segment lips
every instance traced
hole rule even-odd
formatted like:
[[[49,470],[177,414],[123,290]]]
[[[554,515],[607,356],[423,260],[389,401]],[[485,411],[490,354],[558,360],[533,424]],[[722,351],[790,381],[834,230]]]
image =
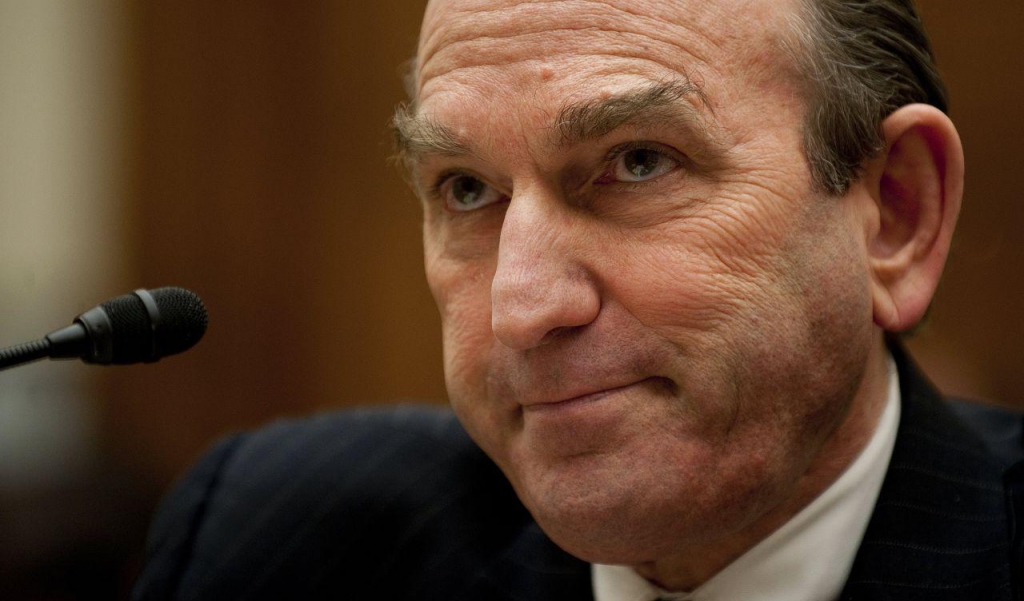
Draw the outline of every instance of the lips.
[[[649,394],[674,396],[678,388],[673,379],[667,376],[677,363],[678,349],[668,348],[657,341],[623,348],[591,337],[566,339],[540,347],[528,353],[517,353],[499,346],[495,348],[486,367],[486,397],[497,403],[505,411],[520,413],[537,411],[547,406],[555,407],[591,403],[607,396],[641,392],[635,388],[643,386]]]
[[[642,379],[623,385],[593,389],[580,393],[571,394],[550,399],[523,403],[523,411],[534,412],[541,412],[568,409],[596,401],[641,384],[649,379]]]
[[[521,405],[522,449],[533,457],[544,457],[548,460],[586,457],[609,452],[635,441],[637,426],[656,404],[664,403],[668,380],[656,376],[634,380],[626,384],[606,386],[597,389],[591,388],[579,394],[560,394],[549,399]]]

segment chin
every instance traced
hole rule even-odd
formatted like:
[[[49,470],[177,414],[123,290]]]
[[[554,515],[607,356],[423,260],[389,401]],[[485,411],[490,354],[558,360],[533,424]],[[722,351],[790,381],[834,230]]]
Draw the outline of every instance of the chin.
[[[612,495],[590,495],[574,498],[561,497],[537,502],[531,501],[527,506],[544,532],[559,546],[569,553],[588,562],[611,564],[637,564],[652,561],[656,558],[671,554],[683,540],[694,534],[687,526],[685,517],[678,510],[668,513],[638,499],[634,492],[616,498]]]
[[[652,446],[640,445],[612,452],[555,459],[532,456],[528,462],[518,462],[514,474],[508,474],[521,500],[547,535],[561,548],[584,561],[608,564],[637,565],[698,548],[711,548],[748,528],[786,496],[786,477],[746,454],[742,467],[722,465],[713,449],[696,443],[673,449],[663,442]]]
[[[572,555],[589,562],[613,564],[639,564],[670,554],[682,543],[696,544],[705,534],[700,531],[699,524],[716,523],[721,527],[722,521],[708,522],[702,517],[701,504],[680,503],[679,499],[691,496],[676,489],[667,482],[647,483],[629,461],[622,466],[607,456],[589,456],[560,461],[556,466],[547,466],[542,470],[526,470],[518,481],[530,483],[524,487],[516,482],[515,487],[522,501],[546,534],[560,547]],[[619,471],[616,467],[626,467],[627,471]]]

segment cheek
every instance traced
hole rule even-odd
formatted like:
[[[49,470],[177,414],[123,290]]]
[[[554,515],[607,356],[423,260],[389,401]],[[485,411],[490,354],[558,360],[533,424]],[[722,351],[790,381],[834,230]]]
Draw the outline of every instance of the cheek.
[[[622,301],[641,323],[670,337],[712,334],[725,323],[750,314],[754,306],[773,303],[773,294],[768,294],[775,270],[768,256],[770,243],[767,235],[740,224],[734,215],[707,212],[701,216],[666,224],[656,230],[643,232],[628,243],[616,246],[626,250],[612,258],[615,267],[607,270],[609,291]]]
[[[803,393],[786,388],[794,382],[811,379],[811,387],[826,395],[846,396],[850,381],[833,381],[838,373],[848,380],[862,358],[861,348],[839,348],[831,341],[864,341],[870,339],[870,309],[864,254],[843,216],[828,204],[822,209],[784,211],[770,204],[743,205],[741,201],[732,204],[748,211],[707,213],[621,246],[629,250],[615,257],[616,265],[608,273],[630,274],[610,281],[607,285],[636,320],[677,348],[688,364],[681,383],[685,391],[725,412],[779,412],[770,404],[731,407],[723,392],[730,386],[745,389],[733,399],[802,399]],[[830,198],[808,201],[830,203]],[[763,378],[766,373],[780,377]]]
[[[440,313],[442,324],[446,374],[449,380],[449,387],[473,380],[472,373],[474,365],[485,362],[492,342],[489,281],[489,277],[482,274],[482,269],[471,265],[442,260],[427,265],[427,279]]]
[[[812,255],[837,217],[836,212],[808,209],[809,203],[828,203],[829,199],[815,199],[808,190],[783,190],[775,194],[749,180],[731,183],[736,190],[724,195],[721,185],[702,194],[704,200],[690,201],[694,208],[683,215],[650,228],[628,232],[613,246],[624,251],[611,258],[615,265],[606,274],[630,274],[626,277],[611,276],[610,286],[646,326],[684,337],[691,333],[712,334],[726,324],[734,328],[737,322],[746,322],[751,329],[767,325],[759,322],[797,310],[808,285],[803,280],[819,278]],[[786,198],[781,192],[794,195]]]
[[[449,399],[453,409],[474,438],[489,429],[481,422],[489,420],[486,398],[488,365],[494,342],[491,328],[490,287],[493,270],[487,263],[457,260],[439,253],[431,253],[428,246],[426,266],[427,280],[440,312],[443,333],[444,369]],[[487,446],[484,441],[477,440],[483,446]]]

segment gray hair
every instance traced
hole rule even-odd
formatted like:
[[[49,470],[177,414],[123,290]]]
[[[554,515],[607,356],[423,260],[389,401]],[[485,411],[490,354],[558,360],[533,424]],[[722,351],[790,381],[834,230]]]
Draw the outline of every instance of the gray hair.
[[[797,42],[793,54],[805,84],[806,108],[804,138],[804,148],[814,183],[825,192],[839,197],[859,178],[863,162],[879,153],[885,147],[880,127],[884,119],[901,106],[913,103],[927,103],[945,112],[948,108],[947,93],[936,67],[924,29],[911,0],[802,0],[802,10],[790,23]]]

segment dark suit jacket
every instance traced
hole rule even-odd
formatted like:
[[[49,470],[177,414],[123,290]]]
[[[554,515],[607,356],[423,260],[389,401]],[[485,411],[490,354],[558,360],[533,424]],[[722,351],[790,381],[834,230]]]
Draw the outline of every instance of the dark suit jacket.
[[[561,551],[541,531],[521,505],[502,474],[469,439],[448,410],[406,406],[396,409],[354,411],[277,424],[253,433],[234,436],[215,446],[165,500],[152,527],[148,562],[134,592],[137,600],[351,599],[503,601],[592,600],[589,565]],[[1000,477],[1004,466],[951,411],[904,357],[899,355],[903,407],[896,445],[884,486],[843,594],[843,600],[1011,600],[1008,522]]]

